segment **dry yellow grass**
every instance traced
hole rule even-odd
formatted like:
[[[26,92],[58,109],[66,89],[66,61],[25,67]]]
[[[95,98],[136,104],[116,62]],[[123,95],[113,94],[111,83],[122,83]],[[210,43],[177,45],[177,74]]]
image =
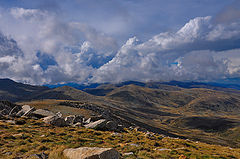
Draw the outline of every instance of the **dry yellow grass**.
[[[160,135],[148,135],[142,132],[134,131],[129,131],[122,133],[117,133],[106,131],[97,131],[89,129],[72,127],[54,127],[46,124],[38,120],[28,119],[23,119],[28,121],[23,125],[14,125],[0,121],[0,158],[3,159],[5,158],[12,159],[16,157],[31,158],[33,154],[44,152],[44,153],[49,154],[49,159],[64,159],[61,152],[66,148],[75,148],[84,146],[91,147],[109,147],[114,148],[122,154],[132,152],[134,155],[122,156],[124,158],[133,159],[140,158],[144,159],[157,158],[167,158],[165,159],[174,158],[178,158],[181,156],[185,156],[190,159],[193,158],[210,158],[217,159],[240,158],[240,149],[233,149],[229,147],[225,147],[216,145],[211,145],[199,142],[190,141],[174,138],[164,137]],[[19,120],[24,120],[22,119],[16,119]]]

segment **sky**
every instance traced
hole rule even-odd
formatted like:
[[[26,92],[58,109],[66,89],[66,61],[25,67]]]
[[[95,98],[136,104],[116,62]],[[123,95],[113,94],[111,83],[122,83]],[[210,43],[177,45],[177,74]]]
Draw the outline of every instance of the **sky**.
[[[47,84],[67,83],[71,82],[78,83],[102,83],[107,82],[114,83],[131,80],[138,81],[169,81],[173,80],[188,81],[216,81],[221,79],[240,78],[240,0],[234,0],[120,0],[6,0],[0,0],[0,78],[9,78],[21,82],[40,85]]]

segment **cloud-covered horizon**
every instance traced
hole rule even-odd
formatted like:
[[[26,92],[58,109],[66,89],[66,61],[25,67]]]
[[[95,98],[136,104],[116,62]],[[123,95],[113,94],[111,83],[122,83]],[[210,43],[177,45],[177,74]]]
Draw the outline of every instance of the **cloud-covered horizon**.
[[[55,12],[44,9],[28,9],[20,7],[0,8],[0,67],[1,73],[0,78],[10,78],[22,82],[34,84],[50,84],[74,82],[79,83],[88,83],[119,82],[131,80],[140,81],[168,81],[173,80],[212,81],[227,78],[240,78],[240,16],[236,15],[240,9],[235,7],[231,4],[225,8],[215,16],[194,17],[174,31],[163,31],[148,38],[138,39],[138,35],[134,36],[129,34],[130,38],[123,43],[117,39],[115,35],[95,27],[86,22],[76,21],[66,21]]]

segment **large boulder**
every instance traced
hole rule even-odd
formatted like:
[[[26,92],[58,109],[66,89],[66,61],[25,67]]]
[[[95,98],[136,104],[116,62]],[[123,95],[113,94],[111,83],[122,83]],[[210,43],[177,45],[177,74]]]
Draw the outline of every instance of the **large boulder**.
[[[81,148],[71,149],[65,149],[63,152],[63,154],[66,158],[71,159],[119,159],[120,157],[120,153],[117,151],[111,148],[107,148],[89,147],[79,147]]]
[[[29,115],[36,110],[36,109],[28,105],[23,105],[21,110],[15,115],[18,116],[28,116]]]
[[[99,120],[88,124],[83,126],[86,128],[87,128],[99,130],[106,130],[106,126],[107,120],[103,119]]]
[[[98,115],[100,116],[92,116],[83,122],[86,124],[90,124],[89,123],[97,121],[101,119],[104,119],[102,115]]]
[[[52,112],[44,109],[38,109],[34,111],[31,113],[31,116],[41,119],[39,118],[42,118],[50,116],[54,116],[56,115]]]
[[[98,130],[102,130],[113,131],[120,131],[118,127],[118,124],[116,122],[112,121],[107,121],[106,119],[102,119],[94,122],[92,122],[88,124],[84,125],[84,127]]]
[[[64,119],[65,118],[62,118],[58,116],[49,116],[44,118],[43,117],[43,121],[48,124],[52,124],[51,125],[60,127],[67,126],[68,125]]]

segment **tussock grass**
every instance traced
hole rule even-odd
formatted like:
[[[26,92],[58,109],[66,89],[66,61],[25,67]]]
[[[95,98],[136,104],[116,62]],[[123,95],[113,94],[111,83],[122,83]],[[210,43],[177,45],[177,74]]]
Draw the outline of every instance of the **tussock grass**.
[[[27,158],[26,159],[33,158],[32,154],[38,154],[43,152],[49,155],[49,159],[65,159],[62,153],[65,148],[74,148],[86,146],[89,147],[113,147],[121,153],[123,158],[131,159],[142,158],[140,159],[161,158],[178,158],[181,156],[187,158],[209,158],[213,159],[228,158],[240,158],[240,149],[232,149],[232,148],[215,145],[211,145],[199,142],[174,138],[164,137],[160,135],[153,135],[149,136],[142,132],[126,130],[128,132],[121,133],[117,133],[105,131],[97,131],[83,128],[67,127],[55,127],[45,124],[41,120],[25,119],[26,123],[22,125],[14,125],[0,121],[0,141],[1,145],[0,150],[0,159],[9,159],[17,157]],[[124,155],[124,153],[128,153],[130,152],[134,153],[129,155]],[[20,121],[24,119],[16,119]]]

